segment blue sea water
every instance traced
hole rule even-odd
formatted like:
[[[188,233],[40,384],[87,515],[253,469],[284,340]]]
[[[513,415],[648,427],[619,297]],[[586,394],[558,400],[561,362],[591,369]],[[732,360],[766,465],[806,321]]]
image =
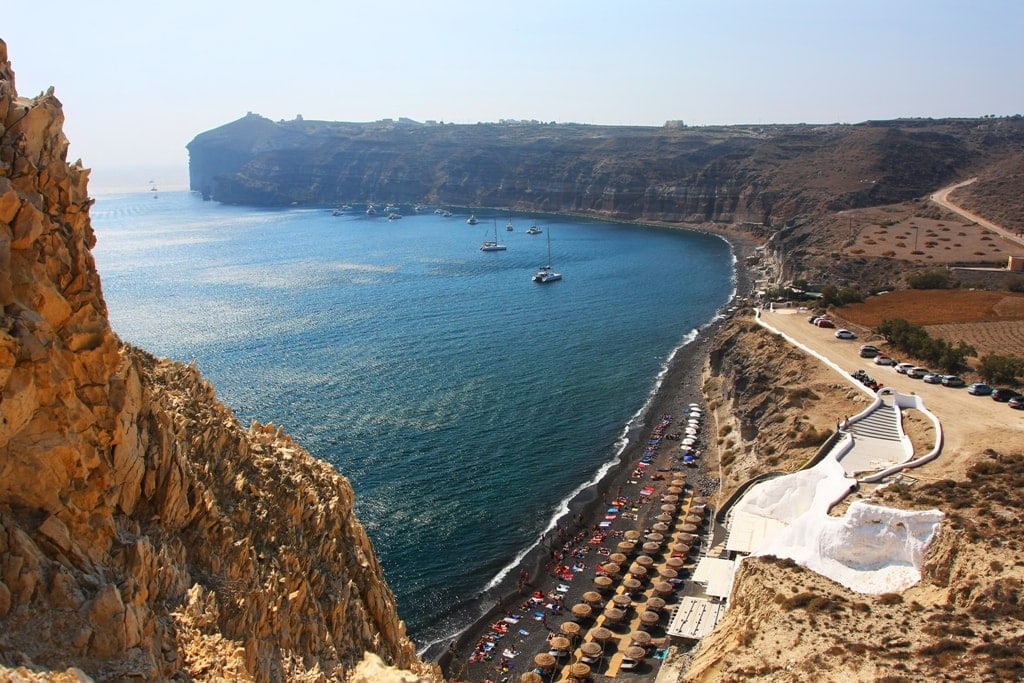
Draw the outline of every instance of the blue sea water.
[[[357,495],[356,512],[372,539],[411,635],[422,645],[448,638],[477,616],[465,607],[497,582],[557,519],[575,493],[600,478],[621,451],[627,428],[649,401],[670,356],[716,314],[733,292],[731,248],[717,236],[564,217],[477,213],[481,224],[468,226],[465,212],[446,219],[427,210],[392,222],[357,211],[339,217],[324,209],[256,209],[205,202],[194,193],[178,192],[99,195],[91,213],[98,242],[94,252],[114,330],[124,339],[155,354],[197,363],[244,425],[252,418],[282,425],[314,455],[333,463],[352,483]],[[538,286],[530,277],[546,261],[549,235],[554,268],[565,276],[561,282]],[[478,246],[496,227],[508,251],[485,253]],[[531,236],[524,232],[534,222],[548,234]],[[515,232],[503,229],[511,217]]]

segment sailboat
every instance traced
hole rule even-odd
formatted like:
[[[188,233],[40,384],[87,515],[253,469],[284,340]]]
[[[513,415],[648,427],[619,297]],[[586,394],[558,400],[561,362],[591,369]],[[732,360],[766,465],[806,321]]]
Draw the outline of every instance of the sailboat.
[[[503,251],[508,249],[506,245],[499,244],[497,237],[498,233],[497,234],[496,218],[494,221],[494,240],[485,240],[480,247],[481,251]]]
[[[551,259],[550,231],[547,235],[548,261],[547,265],[541,266],[537,272],[533,275],[532,280],[543,284],[558,281],[562,279],[562,275],[552,270]]]

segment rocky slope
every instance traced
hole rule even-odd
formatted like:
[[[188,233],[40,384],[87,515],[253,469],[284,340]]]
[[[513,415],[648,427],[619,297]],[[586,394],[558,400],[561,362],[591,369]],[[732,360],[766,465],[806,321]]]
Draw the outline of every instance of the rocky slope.
[[[61,105],[51,91],[32,99],[18,98],[5,44],[0,41],[0,303],[3,307],[0,352],[0,678],[87,675],[97,680],[328,680],[352,675],[369,652],[388,665],[438,679],[436,671],[418,661],[368,538],[352,511],[353,490],[329,465],[316,460],[273,424],[242,427],[193,367],[155,358],[120,342],[108,324],[99,278],[90,252],[95,240],[89,219],[88,170],[67,160]]]

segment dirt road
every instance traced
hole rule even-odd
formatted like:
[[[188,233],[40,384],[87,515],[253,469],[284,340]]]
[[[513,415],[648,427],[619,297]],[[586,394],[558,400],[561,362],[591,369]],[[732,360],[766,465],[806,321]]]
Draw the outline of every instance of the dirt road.
[[[852,385],[861,386],[849,373],[862,368],[874,379],[903,393],[920,395],[924,399],[926,407],[939,418],[944,432],[944,447],[940,458],[921,469],[924,474],[937,477],[962,475],[963,463],[957,460],[957,453],[963,451],[975,453],[989,447],[1004,452],[1018,452],[1024,449],[1024,411],[1015,410],[986,396],[975,396],[967,393],[966,388],[953,388],[925,383],[898,373],[892,367],[875,365],[873,360],[859,357],[859,348],[864,342],[878,346],[885,354],[887,346],[881,338],[857,329],[860,339],[842,340],[836,338],[834,329],[819,328],[807,322],[808,313],[794,309],[783,309],[772,312],[766,311],[761,314],[764,323],[788,338],[828,359],[836,366],[836,372]],[[810,356],[808,362],[821,362]]]
[[[994,232],[1001,237],[1016,244],[1024,246],[1024,238],[1017,236],[1007,229],[969,211],[950,201],[948,197],[954,190],[971,184],[977,181],[976,177],[942,189],[930,196],[930,200],[949,210]]]

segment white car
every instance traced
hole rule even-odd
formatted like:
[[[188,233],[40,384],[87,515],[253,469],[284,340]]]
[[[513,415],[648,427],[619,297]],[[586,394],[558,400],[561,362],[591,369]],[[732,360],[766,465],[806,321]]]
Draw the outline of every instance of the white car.
[[[913,363],[900,363],[894,366],[894,368],[897,373],[903,374],[907,374],[908,371],[916,367]]]
[[[835,333],[835,337],[839,339],[848,340],[852,340],[857,338],[857,335],[851,331],[847,329],[838,329]]]
[[[889,356],[883,355],[879,355],[875,357],[874,362],[875,364],[883,366],[895,366],[897,363],[896,359]]]

